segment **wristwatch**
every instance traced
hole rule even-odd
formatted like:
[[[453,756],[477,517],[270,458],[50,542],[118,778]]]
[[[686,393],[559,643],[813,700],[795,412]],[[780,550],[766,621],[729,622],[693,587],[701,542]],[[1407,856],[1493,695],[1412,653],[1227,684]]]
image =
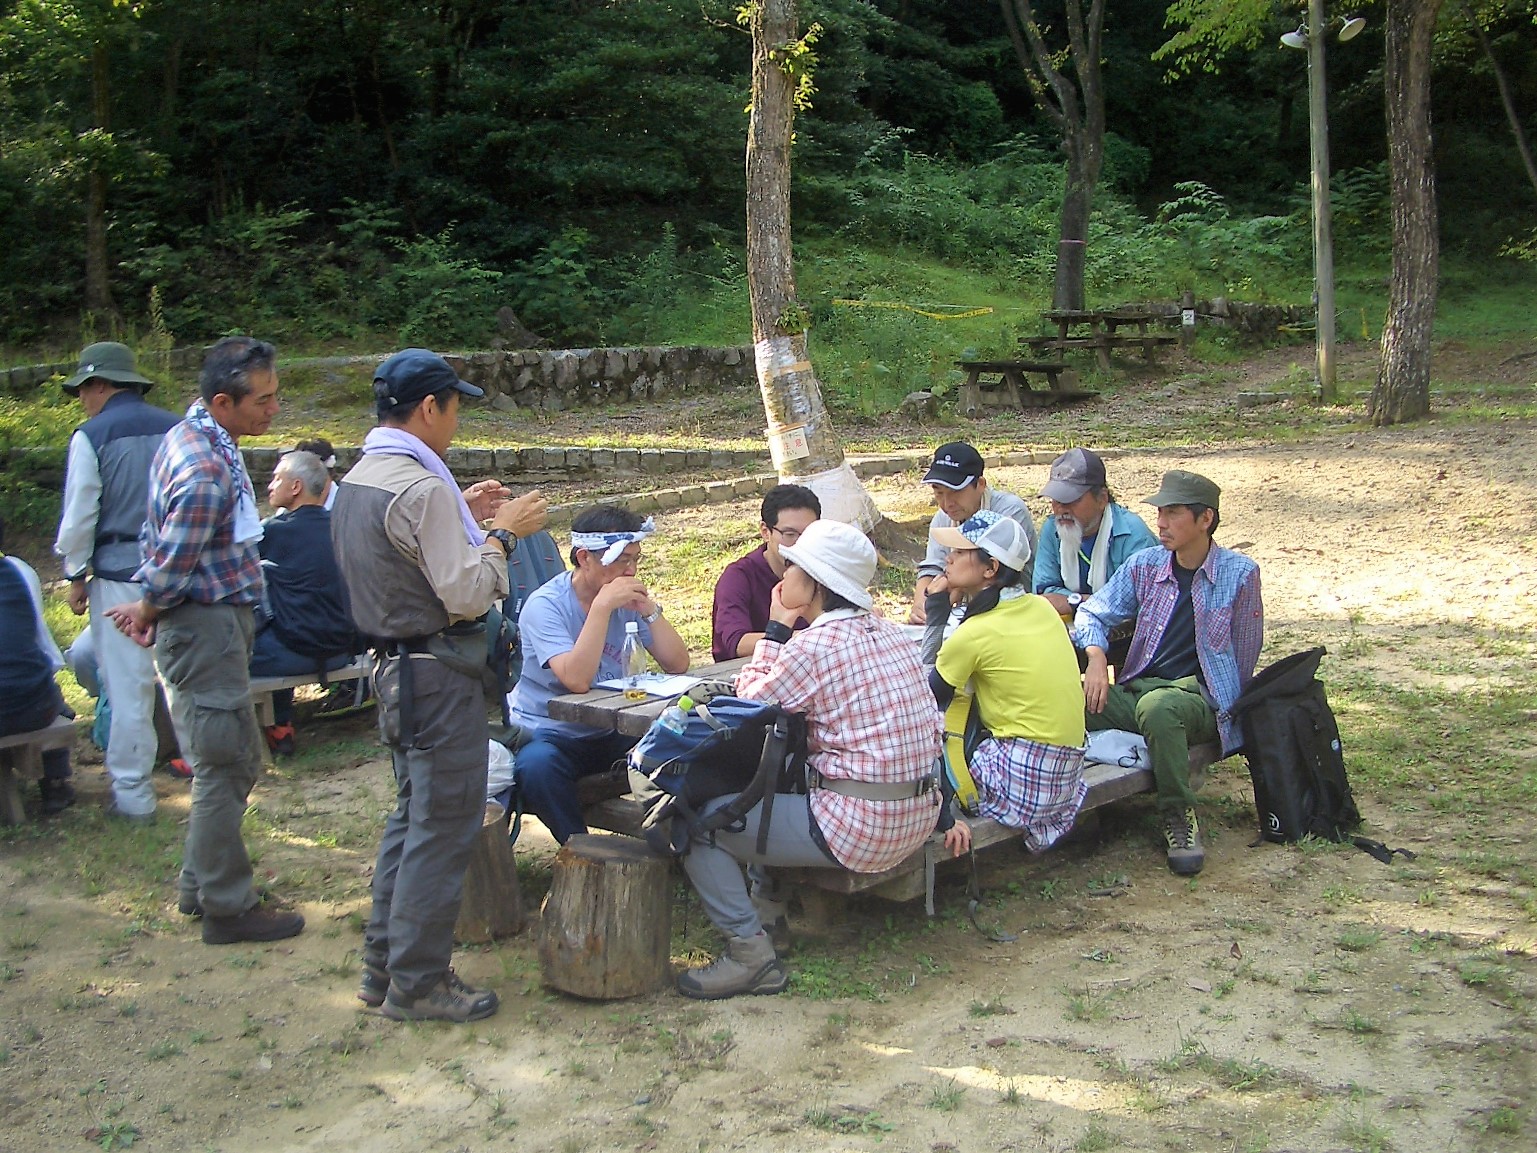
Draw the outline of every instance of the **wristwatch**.
[[[1081,604],[1084,598],[1081,593],[1074,592],[1067,595],[1066,600],[1069,607],[1075,609]]]
[[[493,528],[486,533],[488,539],[495,539],[500,543],[506,556],[510,556],[516,546],[517,538],[515,534],[504,528]]]
[[[641,617],[645,624],[651,625],[657,622],[663,616],[663,608],[660,603],[653,601],[654,608],[652,612]]]

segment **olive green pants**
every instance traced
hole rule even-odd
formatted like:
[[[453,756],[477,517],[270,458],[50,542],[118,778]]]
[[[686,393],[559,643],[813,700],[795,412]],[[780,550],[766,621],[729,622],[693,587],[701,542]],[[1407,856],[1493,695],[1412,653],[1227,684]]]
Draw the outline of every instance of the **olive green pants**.
[[[1086,728],[1091,731],[1110,729],[1141,733],[1149,747],[1160,810],[1181,810],[1195,807],[1195,796],[1189,781],[1189,746],[1217,740],[1216,715],[1201,693],[1197,677],[1170,680],[1154,677],[1140,677],[1130,682],[1111,685],[1103,712],[1086,714]]]

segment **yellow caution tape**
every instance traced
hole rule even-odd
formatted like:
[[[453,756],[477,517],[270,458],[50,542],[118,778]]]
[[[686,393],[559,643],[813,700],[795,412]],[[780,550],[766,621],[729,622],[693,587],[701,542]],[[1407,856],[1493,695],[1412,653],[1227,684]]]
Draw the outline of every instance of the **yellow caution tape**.
[[[963,306],[937,305],[922,307],[894,301],[874,301],[847,299],[834,299],[833,304],[849,307],[878,308],[906,311],[931,319],[942,320],[954,320],[992,314],[995,310],[989,306],[976,307],[956,312],[939,312],[931,310],[938,308],[963,308]]]

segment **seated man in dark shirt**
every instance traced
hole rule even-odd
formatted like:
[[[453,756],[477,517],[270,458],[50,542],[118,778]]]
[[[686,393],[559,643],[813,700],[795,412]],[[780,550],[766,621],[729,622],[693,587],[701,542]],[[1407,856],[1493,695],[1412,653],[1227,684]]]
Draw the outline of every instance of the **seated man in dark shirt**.
[[[1220,522],[1218,485],[1200,474],[1175,469],[1165,474],[1159,491],[1144,502],[1156,506],[1160,550],[1148,549],[1132,555],[1101,589],[1079,606],[1075,619],[1074,643],[1088,654],[1085,677],[1086,727],[1091,731],[1114,729],[1141,733],[1147,740],[1166,837],[1168,866],[1178,875],[1198,874],[1205,861],[1189,776],[1188,746],[1220,739],[1224,756],[1240,749],[1243,735],[1230,709],[1254,675],[1263,637],[1263,611],[1259,568],[1252,559],[1214,544],[1212,537]],[[1126,660],[1114,685],[1108,683],[1106,652],[1109,630],[1134,618],[1137,622]]]
[[[269,504],[279,513],[265,520],[259,547],[266,587],[249,669],[252,677],[297,675],[345,667],[358,651],[359,643],[349,613],[331,541],[331,514],[322,504],[330,478],[321,460],[312,453],[295,451],[281,457],[268,487]],[[274,723],[264,734],[274,755],[292,755],[295,750],[292,688],[273,692]]]
[[[811,489],[798,485],[780,483],[769,490],[761,505],[759,534],[764,544],[726,567],[716,585],[712,615],[712,653],[716,662],[751,656],[768,623],[772,590],[784,576],[785,562],[780,553],[781,546],[793,546],[807,526],[821,517],[820,501]],[[798,620],[796,629],[806,628],[806,621]]]
[[[43,620],[40,580],[30,564],[0,552],[0,632],[6,639],[0,651],[0,737],[47,728],[58,716],[73,717],[55,680],[55,674],[64,664],[63,657]],[[59,815],[75,802],[68,749],[53,749],[42,753],[43,776],[39,785],[43,815]],[[0,549],[4,542],[4,522],[0,519]]]

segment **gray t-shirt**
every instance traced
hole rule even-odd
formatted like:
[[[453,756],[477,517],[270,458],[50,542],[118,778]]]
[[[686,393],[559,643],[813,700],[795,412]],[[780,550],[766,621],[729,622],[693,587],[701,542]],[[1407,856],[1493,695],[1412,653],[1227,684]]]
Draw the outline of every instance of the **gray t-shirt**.
[[[985,497],[980,507],[1016,521],[1025,529],[1033,558],[1036,549],[1037,535],[1032,516],[1025,502],[1018,496],[989,486]],[[950,549],[935,542],[931,536],[925,558],[916,571],[919,577],[934,577],[943,573],[946,559]],[[949,516],[942,511],[936,511],[931,523],[931,529],[954,527],[954,523]]]

